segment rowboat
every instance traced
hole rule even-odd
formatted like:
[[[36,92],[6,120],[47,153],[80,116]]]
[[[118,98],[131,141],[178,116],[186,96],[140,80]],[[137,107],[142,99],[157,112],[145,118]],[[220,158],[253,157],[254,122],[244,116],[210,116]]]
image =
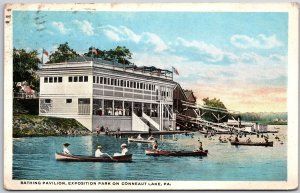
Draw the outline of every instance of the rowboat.
[[[155,141],[155,139],[152,140],[144,139],[128,138],[128,142],[143,143],[154,143]]]
[[[151,156],[207,156],[208,152],[208,150],[204,150],[200,151],[201,150],[189,151],[169,151],[153,150],[145,150],[145,154]]]
[[[233,141],[232,140],[231,145],[239,145],[254,146],[273,146],[273,141],[269,142],[239,142]]]
[[[61,153],[57,153],[56,151],[55,158],[58,161],[65,161],[82,162],[131,162],[132,160],[132,154],[126,155],[117,156],[107,157],[100,157],[88,156],[76,155],[72,155]]]

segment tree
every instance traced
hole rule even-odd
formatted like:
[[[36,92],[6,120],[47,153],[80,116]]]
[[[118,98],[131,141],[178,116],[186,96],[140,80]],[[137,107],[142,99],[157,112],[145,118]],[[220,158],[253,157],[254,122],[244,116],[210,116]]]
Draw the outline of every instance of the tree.
[[[101,58],[105,60],[107,60],[111,61],[115,60],[119,63],[127,65],[132,63],[128,60],[132,59],[132,54],[129,49],[124,46],[123,47],[119,46],[118,46],[114,49],[110,49],[109,51],[103,50],[97,49],[99,48],[94,48],[90,47],[88,52],[84,54],[85,56]]]
[[[49,56],[49,61],[46,63],[58,63],[67,61],[80,55],[75,51],[69,47],[68,42],[67,42],[63,44],[60,44],[55,52]]]
[[[206,112],[203,117],[205,120],[213,122],[227,122],[228,120],[228,113],[227,109],[222,101],[219,100],[221,99],[215,99],[217,98],[210,99],[209,97],[201,99],[203,100],[203,104],[209,108],[204,110],[203,111],[202,113]],[[210,110],[209,107],[212,107]]]
[[[38,69],[38,64],[41,63],[40,59],[38,58],[38,54],[37,50],[30,51],[28,52],[23,49],[18,49],[14,48],[13,51],[13,87],[14,91],[18,91],[16,86],[18,82],[21,82],[26,81],[32,89],[39,91],[39,78],[36,72]]]

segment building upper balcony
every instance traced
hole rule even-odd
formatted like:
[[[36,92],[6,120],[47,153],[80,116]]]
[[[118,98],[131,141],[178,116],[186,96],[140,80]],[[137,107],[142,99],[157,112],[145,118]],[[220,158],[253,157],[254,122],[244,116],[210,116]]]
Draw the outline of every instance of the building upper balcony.
[[[48,63],[43,65],[41,70],[40,71],[40,75],[44,71],[59,69],[63,72],[63,69],[74,68],[80,68],[84,69],[88,68],[92,69],[97,68],[107,69],[117,71],[138,74],[151,77],[155,77],[169,80],[173,80],[173,72],[169,70],[164,69],[160,69],[153,66],[137,66],[133,64],[126,65],[113,61],[109,61],[98,58],[87,57],[85,56],[82,56],[78,57],[62,63]]]

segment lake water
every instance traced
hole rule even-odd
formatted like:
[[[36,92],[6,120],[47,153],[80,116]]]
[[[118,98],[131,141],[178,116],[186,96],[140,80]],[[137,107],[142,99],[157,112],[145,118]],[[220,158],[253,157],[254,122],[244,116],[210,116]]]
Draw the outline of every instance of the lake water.
[[[22,138],[14,139],[13,146],[13,179],[42,180],[161,180],[206,181],[283,181],[287,180],[287,165],[286,126],[281,126],[280,133],[275,135],[269,133],[270,141],[274,141],[274,147],[233,146],[228,143],[218,143],[218,136],[208,139],[196,132],[194,137],[182,135],[155,136],[158,140],[160,149],[167,150],[192,150],[198,146],[198,139],[202,140],[204,149],[208,149],[209,153],[207,157],[159,157],[145,156],[144,150],[152,147],[148,144],[142,144],[130,143],[128,148],[133,155],[133,162],[129,163],[115,163],[69,162],[55,161],[55,151],[61,152],[63,143],[70,143],[69,149],[72,154],[89,155],[93,155],[97,145],[100,145],[104,147],[102,151],[111,154],[116,152],[120,152],[120,145],[127,142],[127,138],[117,138],[110,136],[92,136],[70,137],[42,137]],[[274,139],[276,135],[285,143],[283,144]],[[251,139],[263,141],[263,138],[258,138],[253,135]]]

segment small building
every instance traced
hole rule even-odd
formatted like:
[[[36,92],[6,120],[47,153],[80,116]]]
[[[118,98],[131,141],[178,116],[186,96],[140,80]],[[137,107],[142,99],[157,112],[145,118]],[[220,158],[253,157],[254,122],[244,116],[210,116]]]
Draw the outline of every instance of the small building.
[[[102,126],[111,130],[132,131],[132,112],[148,124],[153,125],[156,130],[161,116],[162,124],[159,129],[167,128],[171,125],[175,126],[173,116],[173,90],[177,84],[173,80],[173,73],[170,71],[146,66],[138,67],[134,65],[125,65],[96,58],[86,57],[79,57],[65,62],[44,64],[38,73],[40,77],[40,106],[39,114],[43,116],[52,116],[70,118],[74,118],[91,130]]]

